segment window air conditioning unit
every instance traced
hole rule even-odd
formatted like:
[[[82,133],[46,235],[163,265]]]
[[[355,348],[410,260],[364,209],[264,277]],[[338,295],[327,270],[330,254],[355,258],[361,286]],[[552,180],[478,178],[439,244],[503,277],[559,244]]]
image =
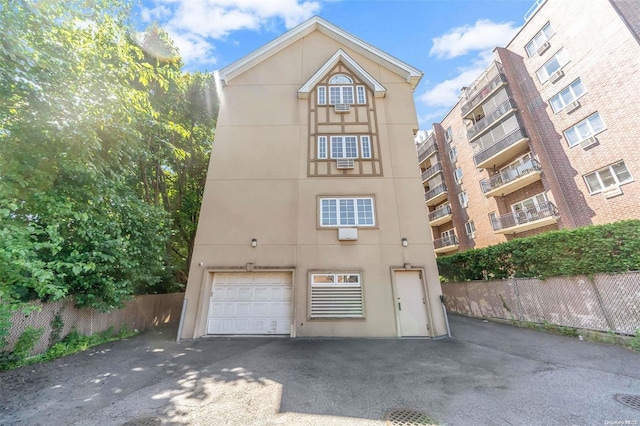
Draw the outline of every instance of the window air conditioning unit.
[[[353,169],[354,167],[354,159],[352,158],[339,158],[335,161],[337,161],[337,169]]]
[[[338,237],[339,241],[354,241],[358,239],[358,229],[356,228],[338,228]]]
[[[576,100],[570,103],[565,107],[565,111],[567,114],[572,112],[581,106],[578,100]]]
[[[537,55],[542,55],[545,51],[549,49],[550,45],[549,42],[544,42],[537,50]]]
[[[337,113],[342,113],[349,112],[350,110],[350,104],[334,104],[334,111]]]
[[[564,72],[560,69],[550,75],[549,80],[553,83],[557,82],[559,80],[564,76]]]
[[[606,199],[614,197],[623,194],[622,190],[619,186],[615,185],[609,187],[602,190],[603,197]]]
[[[580,143],[581,148],[584,150],[586,150],[596,145],[598,142],[595,136],[591,136]]]

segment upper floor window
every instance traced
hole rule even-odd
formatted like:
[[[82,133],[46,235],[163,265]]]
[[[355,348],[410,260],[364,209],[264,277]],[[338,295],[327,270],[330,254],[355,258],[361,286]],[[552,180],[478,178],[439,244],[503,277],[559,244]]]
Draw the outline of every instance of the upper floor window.
[[[370,136],[362,136],[360,137],[361,141],[361,152],[362,158],[372,158],[371,151]]]
[[[463,175],[462,168],[459,167],[455,169],[454,173],[454,177],[456,181],[456,183],[460,184],[462,181]]]
[[[350,105],[355,103],[360,104],[366,104],[366,87],[363,85],[355,85],[354,80],[349,76],[342,74],[331,76],[327,86],[323,85],[317,87],[317,104],[322,105],[331,104],[329,105],[343,104]]]
[[[360,198],[320,198],[320,226],[325,227],[351,226],[364,227],[368,227],[375,226],[375,221],[373,203],[373,197],[364,197]]]
[[[476,230],[474,222],[472,220],[465,223],[465,227],[466,233],[469,237],[470,238],[475,238],[475,234]]]
[[[347,158],[358,158],[369,159],[373,158],[371,139],[370,135],[364,135],[358,136],[354,135],[326,136],[322,135],[317,137],[317,159],[328,159],[330,154],[330,159]]]
[[[448,153],[449,158],[452,163],[456,161],[457,159],[457,150],[455,146],[451,148]]]
[[[570,147],[572,147],[592,136],[605,130],[606,127],[598,112],[590,116],[563,132],[567,141],[568,141]]]
[[[330,104],[353,104],[354,95],[353,92],[353,86],[329,86],[329,98]]]
[[[331,158],[358,158],[358,149],[357,136],[331,136]]]
[[[562,110],[567,106],[585,94],[586,90],[580,79],[578,79],[572,83],[549,100],[552,110],[556,113]]]
[[[545,49],[545,44],[554,33],[554,31],[549,22],[542,29],[542,30],[536,34],[533,38],[525,47],[525,49],[529,57],[534,56],[538,51],[543,52]]]
[[[450,142],[452,139],[453,135],[453,131],[451,127],[448,127],[445,131],[445,138],[447,142]]]
[[[564,50],[560,50],[548,61],[539,69],[536,72],[540,82],[544,83],[549,80],[550,76],[563,67],[567,64],[570,60],[568,53]]]
[[[345,75],[341,74],[339,74],[334,76],[330,79],[329,84],[353,84],[353,80],[349,77]]]
[[[595,194],[600,192],[604,189],[615,186],[618,186],[632,181],[633,179],[623,160],[619,162],[611,165],[604,168],[586,175],[583,177],[591,194]]]
[[[465,208],[468,206],[468,196],[466,192],[467,191],[463,191],[458,194],[459,201],[462,207]]]
[[[326,104],[326,87],[324,86],[319,86],[317,89],[317,102],[319,105],[323,105]]]
[[[451,229],[441,232],[441,237],[444,238],[453,238],[456,236],[455,233],[455,229],[451,228],[453,229]]]
[[[516,203],[511,206],[512,211],[514,214],[518,214],[521,212],[537,211],[541,208],[546,208],[547,198],[545,193],[541,193],[529,198],[524,200],[520,202]]]
[[[366,94],[365,87],[363,86],[356,86],[357,98],[357,103],[360,104],[366,104]]]

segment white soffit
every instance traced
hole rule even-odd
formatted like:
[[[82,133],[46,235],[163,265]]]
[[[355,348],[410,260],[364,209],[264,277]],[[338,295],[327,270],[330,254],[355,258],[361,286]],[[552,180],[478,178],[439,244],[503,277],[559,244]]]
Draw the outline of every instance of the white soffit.
[[[298,98],[308,98],[310,92],[313,88],[338,62],[342,62],[346,66],[371,88],[374,92],[376,97],[384,97],[387,89],[383,86],[368,73],[341,49],[340,49],[298,90]]]
[[[253,52],[219,71],[219,76],[225,84],[234,78],[304,37],[312,32],[317,30],[330,37],[347,47],[406,79],[414,90],[422,77],[423,73],[419,70],[397,59],[317,16],[314,16]]]

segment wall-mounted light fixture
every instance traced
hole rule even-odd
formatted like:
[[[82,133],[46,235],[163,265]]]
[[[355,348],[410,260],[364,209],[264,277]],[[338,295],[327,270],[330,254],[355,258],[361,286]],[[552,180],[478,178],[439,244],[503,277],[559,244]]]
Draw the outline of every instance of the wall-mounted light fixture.
[[[404,263],[404,265],[403,265],[406,270],[412,269],[411,268],[411,264],[409,263]]]
[[[254,247],[254,249],[257,245],[257,239],[255,238],[254,237],[251,241],[251,247]]]
[[[408,246],[408,242],[407,238],[402,238],[401,241],[403,247],[407,247]]]

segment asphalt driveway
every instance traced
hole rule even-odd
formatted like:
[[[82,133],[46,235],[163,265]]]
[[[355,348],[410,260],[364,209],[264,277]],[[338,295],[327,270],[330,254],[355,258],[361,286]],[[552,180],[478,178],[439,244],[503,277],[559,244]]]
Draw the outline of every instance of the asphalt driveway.
[[[618,347],[451,315],[453,339],[445,341],[384,339],[333,339],[215,338],[175,343],[175,328],[161,328],[127,340],[111,343],[46,364],[31,366],[0,374],[0,424],[39,425],[121,425],[129,421],[149,417],[161,418],[163,425],[383,425],[385,412],[398,407],[423,411],[441,424],[456,425],[584,425],[640,425],[640,411],[613,400],[616,394],[640,395],[640,354]]]

